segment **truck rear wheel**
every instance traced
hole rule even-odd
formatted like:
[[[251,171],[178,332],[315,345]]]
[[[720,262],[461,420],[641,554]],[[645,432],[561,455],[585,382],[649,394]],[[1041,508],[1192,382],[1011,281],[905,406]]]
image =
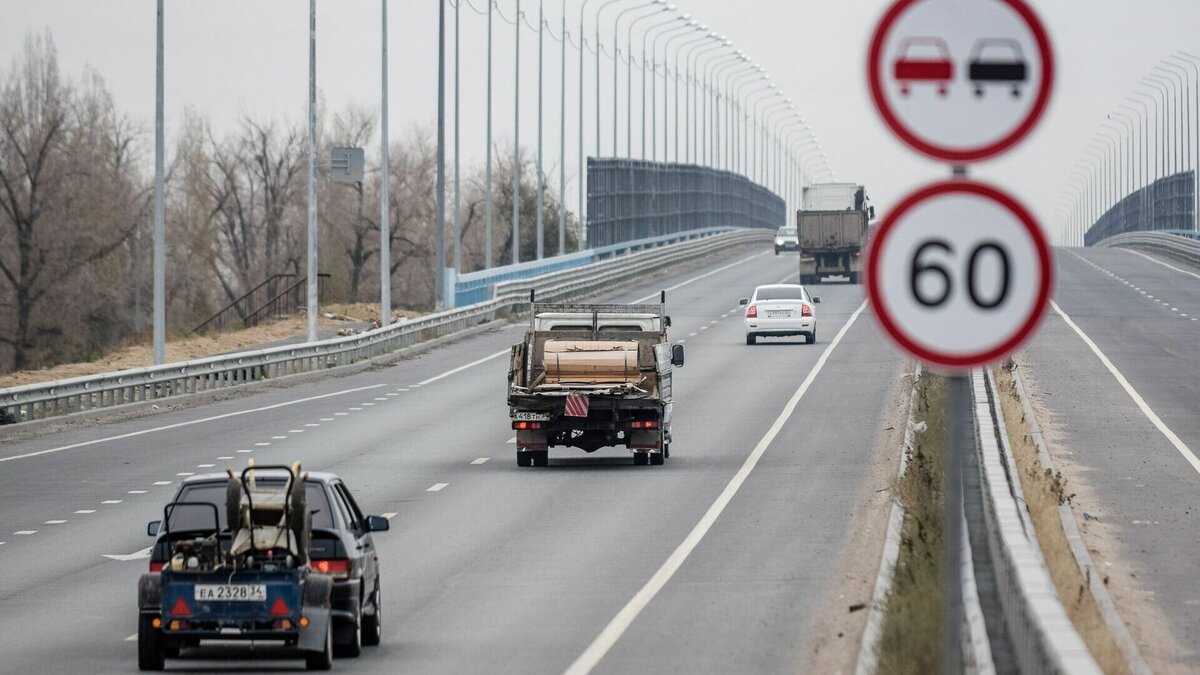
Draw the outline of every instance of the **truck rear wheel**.
[[[548,466],[548,451],[543,450],[530,453],[533,467],[544,467]]]
[[[649,453],[649,460],[651,465],[663,465],[665,460],[665,454],[661,453]]]
[[[639,466],[644,466],[649,464],[649,454],[645,452],[634,452],[634,465]]]
[[[517,463],[519,467],[529,467],[533,465],[532,460],[532,452],[525,452],[518,450],[517,453]]]

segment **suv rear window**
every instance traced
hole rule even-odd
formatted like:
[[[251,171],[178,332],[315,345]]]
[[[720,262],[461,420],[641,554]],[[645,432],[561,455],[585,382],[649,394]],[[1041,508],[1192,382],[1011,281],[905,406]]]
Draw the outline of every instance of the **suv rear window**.
[[[184,486],[175,501],[184,502],[201,502],[214,504],[217,508],[220,530],[228,529],[225,508],[226,482],[213,483],[197,483]],[[212,525],[212,510],[205,507],[194,507],[181,506],[171,511],[167,531],[209,531]],[[325,491],[320,483],[311,480],[306,483],[306,496],[308,509],[315,512],[312,516],[312,528],[330,529],[334,528],[329,502]],[[259,478],[258,482],[265,485],[280,484],[282,482]]]
[[[756,296],[756,301],[775,300],[792,300],[801,301],[805,300],[802,288],[798,287],[791,288],[783,287],[775,288],[763,288],[758,290]]]
[[[780,228],[777,233],[778,236],[783,237],[793,237],[797,235],[797,230],[794,228]]]

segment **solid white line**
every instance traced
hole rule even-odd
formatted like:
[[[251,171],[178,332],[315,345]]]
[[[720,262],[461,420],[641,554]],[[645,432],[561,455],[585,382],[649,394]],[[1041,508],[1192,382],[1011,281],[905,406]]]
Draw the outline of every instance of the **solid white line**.
[[[737,261],[730,263],[661,290],[668,292],[672,291],[701,279],[705,278],[767,254],[764,251],[763,253],[755,254]],[[660,290],[651,294],[633,301],[628,304],[638,304],[660,296]]]
[[[510,353],[510,349],[503,350],[469,363],[463,365],[422,381],[415,385],[409,385],[412,387],[419,387],[437,381],[473,367]]]
[[[1052,300],[1050,305],[1054,310],[1075,332],[1080,337],[1117,381],[1147,418],[1197,472],[1200,473],[1200,460],[1188,447],[1158,416],[1091,338]]]
[[[486,463],[490,458],[488,457],[481,457],[476,459],[471,462],[472,465],[477,465]]]
[[[436,492],[440,491],[449,485],[448,483],[437,483],[426,489],[426,491],[431,492]]]
[[[386,385],[377,384],[314,396],[252,409],[232,412],[200,419],[188,421],[97,439],[67,445],[8,457],[0,457],[0,463],[64,451],[158,432],[259,412],[268,411],[312,401],[382,387]]]
[[[386,513],[382,513],[381,516],[382,517],[386,519],[390,520],[396,516],[398,514],[395,512],[388,512]]]
[[[738,471],[688,535],[650,579],[616,615],[581,655],[565,670],[565,675],[587,675],[600,662],[612,647],[684,563],[740,489],[767,449],[790,418],[803,397],[849,329],[866,308],[865,301],[855,311],[834,337],[766,433],[760,440]]]
[[[1143,253],[1134,250],[1126,249],[1121,249],[1128,252],[1142,257],[1155,263],[1175,271],[1200,279],[1200,274],[1194,273],[1174,266],[1162,261]]]

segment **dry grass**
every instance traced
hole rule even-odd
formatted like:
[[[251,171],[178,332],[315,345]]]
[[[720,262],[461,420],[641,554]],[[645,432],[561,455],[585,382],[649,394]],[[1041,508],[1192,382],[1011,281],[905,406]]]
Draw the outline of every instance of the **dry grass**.
[[[1101,612],[1072,553],[1062,528],[1058,507],[1070,500],[1065,479],[1042,465],[1010,371],[997,367],[994,372],[1007,432],[1015,457],[1026,502],[1042,553],[1060,597],[1072,622],[1102,669],[1111,675],[1129,673],[1127,662],[1105,625]]]
[[[307,334],[307,321],[303,313],[295,316],[240,330],[231,330],[215,333],[169,338],[166,347],[167,362],[191,360],[230,352],[257,348],[263,345]],[[153,364],[152,344],[146,342],[126,345],[93,361],[60,365],[52,368],[16,372],[0,375],[0,388],[10,387],[148,366]],[[318,322],[319,330],[334,329],[345,325],[344,319],[325,319],[325,312],[363,321],[373,320],[378,314],[378,305],[361,303],[352,305],[334,304],[324,306]],[[415,312],[397,310],[398,314],[407,317],[420,316]]]
[[[331,313],[338,317],[358,321],[374,321],[379,315],[380,304],[376,303],[331,303],[321,306],[322,313]],[[414,318],[422,314],[409,310],[393,309],[393,316],[408,318]]]
[[[894,488],[905,511],[898,557],[879,645],[878,674],[939,673],[941,606],[943,457],[946,385],[944,378],[926,373],[919,382],[913,418],[915,422],[925,421],[926,431],[916,434],[905,472]]]

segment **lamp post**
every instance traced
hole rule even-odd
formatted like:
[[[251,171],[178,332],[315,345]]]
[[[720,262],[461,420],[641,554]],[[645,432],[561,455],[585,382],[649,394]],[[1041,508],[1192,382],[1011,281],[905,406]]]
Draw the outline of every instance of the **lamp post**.
[[[683,56],[685,50],[693,51],[702,44],[708,43],[712,38],[706,25],[700,25],[697,30],[703,35],[697,35],[678,46],[675,53],[675,72],[674,81],[675,107],[674,162],[679,163],[680,114],[679,93],[681,73],[684,87],[683,108],[683,135],[685,146],[688,138],[688,129],[691,123],[690,114],[690,101],[693,88],[690,81],[690,72],[686,67],[691,55]],[[666,138],[668,121],[664,115],[664,139]],[[684,156],[686,162],[687,154],[685,148]],[[681,59],[684,67],[680,68]]]
[[[461,223],[460,142],[460,26],[459,18],[461,2],[454,4],[454,46],[455,52],[454,59],[454,192],[455,196],[454,209],[454,239],[455,243],[454,258],[454,266],[455,280],[461,272],[461,251],[462,247],[461,230]],[[447,306],[453,306],[454,302],[447,302]],[[449,291],[454,292],[454,288]]]
[[[627,8],[618,13],[613,24],[613,44],[614,48],[613,59],[613,150],[612,155],[615,159],[618,155],[618,133],[619,115],[618,111],[619,89],[619,73],[618,66],[620,61],[619,26],[621,19],[627,14],[654,6],[662,5],[665,0],[648,0],[650,1],[631,7]],[[626,64],[632,61],[630,54]],[[665,11],[660,8],[656,11]]]
[[[684,14],[679,18],[685,22],[678,26],[665,29],[657,33],[651,42],[650,59],[651,114],[650,119],[651,147],[651,161],[657,161],[657,87],[655,77],[657,70],[657,44],[660,39],[665,38],[662,63],[663,69],[663,81],[664,161],[668,160],[669,143],[665,125],[670,113],[669,88],[668,80],[670,70],[667,59],[667,51],[671,42],[679,38],[685,37],[697,28],[697,22],[691,19],[690,15]]]
[[[726,117],[727,123],[726,145],[727,157],[727,169],[735,172],[740,171],[741,157],[741,133],[743,126],[741,92],[746,86],[768,80],[762,68],[748,59],[744,67],[735,69],[730,72],[725,83],[727,113]]]
[[[1184,153],[1186,148],[1185,139],[1185,134],[1187,130],[1184,106],[1187,97],[1185,89],[1187,79],[1175,71],[1166,69],[1161,66],[1155,66],[1155,72],[1146,77],[1168,83],[1177,105],[1174,110],[1175,118],[1172,130],[1175,135],[1178,148],[1173,142],[1173,150],[1176,156],[1176,174],[1182,169],[1185,161]]]
[[[705,123],[706,129],[701,136],[706,164],[712,168],[719,168],[721,158],[719,152],[720,130],[720,105],[722,97],[722,93],[718,85],[720,77],[724,70],[745,63],[746,57],[739,51],[732,54],[712,60],[707,64],[705,81],[707,82],[708,95],[705,112],[706,118]]]
[[[559,222],[557,255],[565,254],[565,238],[566,216],[565,174],[566,156],[565,144],[566,122],[565,116],[566,94],[566,45],[567,41],[566,26],[566,0],[562,0],[561,6],[560,45],[560,163]],[[582,184],[584,170],[581,164],[579,180]],[[580,50],[584,49],[581,33]],[[582,128],[582,119],[578,124]]]
[[[543,64],[544,0],[539,0],[538,25],[538,74],[537,97],[537,128],[536,151],[536,180],[537,184],[536,199],[536,259],[541,260],[544,256],[544,233],[543,210],[544,191],[543,168]]]
[[[749,161],[746,165],[746,175],[751,177],[764,186],[771,187],[770,152],[775,137],[771,132],[771,114],[788,105],[783,95],[773,83],[766,90],[747,94],[747,101],[753,93],[763,93],[769,94],[757,99],[751,109],[750,117],[751,133],[747,136],[752,148]]]
[[[744,139],[738,171],[752,180],[756,174],[760,150],[765,143],[760,115],[765,102],[771,101],[776,97],[782,99],[782,95],[775,84],[764,79],[765,87],[748,91],[743,98],[743,111],[741,117],[743,130],[742,135]],[[752,82],[745,86],[752,87],[760,82]],[[759,177],[760,183],[765,184]]]
[[[158,0],[156,10],[156,81],[155,136],[154,229],[153,256],[153,290],[152,349],[154,366],[166,363],[165,344],[165,261],[165,192],[164,69],[164,0]],[[315,341],[315,311],[311,310],[315,303],[309,302],[309,341]],[[310,257],[314,257],[315,243],[312,232],[316,227],[310,227]],[[310,145],[310,173],[314,165],[313,148]],[[139,310],[137,318],[140,329],[141,315]],[[315,8],[312,20],[315,26]]]
[[[632,158],[632,67],[634,62],[633,51],[633,30],[637,24],[662,12],[670,12],[675,10],[675,5],[671,4],[661,8],[656,12],[636,17],[632,19],[627,27],[627,37],[626,41],[628,56],[626,61],[627,69],[626,77],[627,84],[626,115],[627,127],[626,134],[627,146],[626,157]],[[643,125],[644,132],[645,83],[644,68],[645,64],[644,53],[644,40],[643,42],[643,58],[642,67],[643,71],[642,86]],[[645,146],[643,137],[643,160]]]
[[[604,10],[610,6],[631,0],[607,0],[597,9],[595,23],[595,48],[596,52],[595,95],[595,116],[596,148],[595,153],[598,158],[601,154],[601,60],[603,47],[600,34],[601,16]],[[616,63],[618,59],[618,53],[616,49],[615,36],[616,29],[614,24],[614,50],[612,56],[614,60],[614,78],[616,74]],[[584,0],[581,10],[580,30],[582,35],[584,28],[583,23],[584,19],[583,10],[589,0]],[[581,75],[580,82],[581,91],[580,98],[582,102],[582,93],[583,79]],[[645,6],[656,3],[652,0],[638,6]],[[581,53],[581,73],[583,57]],[[616,142],[614,138],[614,156]],[[614,95],[616,85],[614,80]]]
[[[701,164],[706,162],[701,143],[700,129],[707,126],[709,110],[708,98],[711,93],[708,86],[708,70],[711,65],[719,63],[732,55],[710,57],[701,69],[700,63],[701,57],[716,50],[724,50],[728,45],[728,40],[718,36],[716,43],[694,51],[690,58],[694,59],[694,64],[690,68],[692,75],[692,96],[691,128],[688,134],[691,139],[691,149],[687,160],[692,163]]]
[[[520,0],[516,0],[516,10],[514,22],[515,39],[514,94],[514,141],[513,164],[512,209],[512,264],[518,264],[520,260],[520,248],[521,244],[520,235],[520,177],[521,171],[519,134],[520,128],[520,35],[522,16],[520,8]]]
[[[764,105],[761,111],[756,111],[756,116],[761,114],[761,127],[762,143],[764,152],[761,160],[751,167],[751,171],[760,177],[759,181],[773,189],[779,189],[778,148],[779,141],[777,117],[789,110],[794,110],[794,106],[778,90],[770,103]],[[774,150],[774,160],[771,158]]]
[[[492,177],[493,165],[492,148],[493,116],[492,99],[493,85],[492,80],[493,74],[492,65],[493,11],[496,0],[488,0],[487,23],[487,57],[486,80],[486,141],[485,186],[485,254],[484,263],[485,269],[492,267],[493,257],[493,214]]]
[[[1196,124],[1193,136],[1195,152],[1194,159],[1191,163],[1193,171],[1193,189],[1195,200],[1193,230],[1200,230],[1200,185],[1197,184],[1197,180],[1200,176],[1200,64],[1200,58],[1184,52],[1180,52],[1171,57],[1189,66],[1193,73],[1193,99],[1192,106],[1193,114]]]
[[[1154,88],[1162,97],[1162,105],[1160,109],[1162,117],[1163,131],[1163,153],[1164,159],[1163,170],[1164,176],[1175,172],[1175,165],[1178,160],[1172,161],[1170,157],[1175,144],[1169,135],[1173,129],[1170,120],[1171,107],[1170,102],[1170,93],[1173,88],[1173,84],[1168,86],[1165,80],[1161,80],[1153,76],[1147,76],[1141,80],[1142,84]]]
[[[652,47],[650,57],[647,56],[647,43],[655,44],[657,40],[657,35],[654,42],[649,41],[650,34],[658,32],[662,28],[690,19],[689,15],[685,14],[681,16],[676,16],[661,22],[654,23],[646,27],[642,32],[641,53],[641,159],[645,160],[647,155],[646,151],[647,135],[647,95],[646,91],[647,79],[647,66],[650,65],[651,71],[651,104],[652,110],[656,101],[655,91],[653,87],[654,59],[654,51]]]
[[[1134,120],[1130,117],[1122,113],[1112,112],[1108,117],[1122,124],[1123,129],[1127,135],[1127,151],[1129,163],[1127,195],[1131,195],[1135,190],[1135,178],[1137,162],[1133,149],[1133,138],[1136,127]]]
[[[381,108],[380,117],[381,139],[380,260],[380,319],[382,325],[390,325],[391,309],[390,286],[391,281],[390,258],[390,170],[389,147],[388,106],[388,31],[387,10],[388,0],[381,0]]]
[[[1126,103],[1117,105],[1119,109],[1124,110],[1136,116],[1136,120],[1128,115],[1126,117],[1135,123],[1140,122],[1140,126],[1138,130],[1138,183],[1139,189],[1147,185],[1149,176],[1146,147],[1148,142],[1148,112],[1145,116],[1141,111]],[[1145,104],[1135,99],[1126,98],[1127,101],[1136,102],[1145,110]]]

